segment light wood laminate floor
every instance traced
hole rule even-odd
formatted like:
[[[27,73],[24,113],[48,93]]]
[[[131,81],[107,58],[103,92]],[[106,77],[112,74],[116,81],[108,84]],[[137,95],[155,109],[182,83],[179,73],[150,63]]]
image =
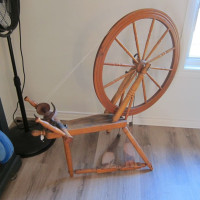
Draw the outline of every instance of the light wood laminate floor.
[[[200,130],[196,129],[173,128],[149,126],[134,126],[129,128],[147,155],[154,167],[154,171],[140,170],[102,174],[77,175],[73,178],[70,178],[67,172],[67,167],[64,153],[63,144],[61,139],[57,139],[54,145],[46,152],[34,157],[23,159],[23,163],[16,179],[10,182],[1,198],[3,200],[97,200],[130,200],[134,199],[141,200],[196,200],[200,199]],[[72,151],[74,168],[92,167],[100,165],[100,159],[103,153],[112,142],[119,130],[115,130],[107,136],[104,132],[75,136],[72,146]],[[117,158],[117,164],[123,164],[123,145],[127,140],[121,131],[122,135],[115,153]],[[135,157],[137,161],[141,161],[136,153]]]

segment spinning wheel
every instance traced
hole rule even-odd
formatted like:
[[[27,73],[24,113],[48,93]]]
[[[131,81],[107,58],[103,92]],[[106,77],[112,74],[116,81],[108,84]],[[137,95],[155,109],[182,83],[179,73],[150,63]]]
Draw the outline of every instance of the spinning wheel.
[[[66,158],[70,175],[84,173],[99,173],[137,169],[147,167],[152,170],[152,166],[145,154],[127,127],[127,117],[141,112],[145,110],[155,103],[164,93],[170,84],[174,76],[177,69],[179,58],[179,42],[178,33],[174,24],[170,18],[164,13],[160,11],[152,9],[144,9],[130,13],[117,22],[110,30],[100,46],[96,58],[94,68],[94,85],[96,93],[100,101],[106,110],[104,114],[96,115],[67,121],[67,128],[56,116],[56,110],[53,104],[54,109],[51,113],[50,107],[44,103],[38,104],[27,98],[25,100],[35,107],[38,114],[44,115],[44,121],[37,117],[35,121],[39,123],[46,129],[42,131],[33,131],[32,135],[44,137],[48,139],[63,138]],[[89,169],[83,169],[73,170],[72,159],[69,144],[75,135],[83,134],[101,131],[116,129],[121,127],[124,133],[128,138],[130,142],[144,162],[144,163],[134,162],[134,165],[128,165],[120,166]]]
[[[174,24],[170,18],[167,15],[160,11],[152,9],[143,9],[130,13],[118,21],[110,30],[104,39],[99,48],[96,58],[94,68],[94,85],[96,93],[100,101],[105,108],[107,112],[115,114],[114,121],[117,121],[121,115],[133,115],[141,112],[145,110],[155,103],[164,93],[170,84],[175,74],[178,65],[179,55],[179,40],[178,33]]]

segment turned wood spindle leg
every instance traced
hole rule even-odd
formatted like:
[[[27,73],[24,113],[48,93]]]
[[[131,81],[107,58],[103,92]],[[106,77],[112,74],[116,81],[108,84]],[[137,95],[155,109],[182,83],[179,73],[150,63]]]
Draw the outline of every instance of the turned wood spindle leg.
[[[71,177],[73,177],[73,169],[72,158],[71,154],[70,145],[65,137],[64,139],[63,137],[63,141],[65,150],[66,159],[68,167],[68,170]]]
[[[28,102],[35,108],[37,108],[38,104],[39,103],[37,103],[32,100],[27,96],[23,99]]]

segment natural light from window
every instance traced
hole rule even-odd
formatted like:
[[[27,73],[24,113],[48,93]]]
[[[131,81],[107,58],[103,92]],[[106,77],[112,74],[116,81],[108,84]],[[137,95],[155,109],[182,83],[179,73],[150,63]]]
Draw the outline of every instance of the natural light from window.
[[[200,9],[198,9],[198,14],[194,31],[192,36],[192,40],[188,55],[186,61],[184,68],[186,69],[193,70],[200,70]]]
[[[193,37],[190,50],[189,55],[190,58],[200,58],[200,11],[198,12],[198,16],[197,18],[195,30],[194,29]]]

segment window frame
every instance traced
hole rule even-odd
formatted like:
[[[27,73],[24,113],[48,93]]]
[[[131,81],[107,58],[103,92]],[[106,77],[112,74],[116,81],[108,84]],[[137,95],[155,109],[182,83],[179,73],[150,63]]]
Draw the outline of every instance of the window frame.
[[[188,2],[188,7],[184,26],[183,31],[183,35],[182,39],[183,47],[186,49],[185,56],[184,70],[189,70],[193,71],[198,72],[200,73],[200,58],[194,57],[189,57],[189,52],[190,50],[193,37],[193,32],[194,32],[197,20],[198,12],[200,12],[200,0],[194,0],[190,1],[190,0]],[[187,44],[183,41],[188,41]]]

